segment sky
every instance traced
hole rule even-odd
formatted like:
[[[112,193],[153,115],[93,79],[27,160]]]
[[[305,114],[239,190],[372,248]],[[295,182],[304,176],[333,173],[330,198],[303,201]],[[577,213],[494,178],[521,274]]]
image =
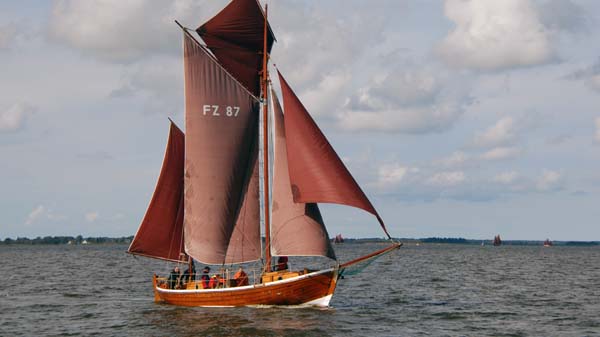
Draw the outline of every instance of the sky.
[[[371,200],[394,237],[420,238],[433,236],[490,239],[498,233],[505,239],[600,240],[600,43],[600,2],[591,0],[414,1],[352,0],[307,1],[269,0],[269,18],[277,40],[271,58],[289,82]],[[174,20],[194,29],[228,3],[222,0],[156,0],[38,1],[0,1],[0,239],[52,235],[127,236],[135,233],[150,199],[162,164],[170,118],[183,127],[183,90],[182,35]],[[365,212],[342,206],[322,205],[322,212],[331,236],[341,232],[344,237],[384,237],[375,218]]]

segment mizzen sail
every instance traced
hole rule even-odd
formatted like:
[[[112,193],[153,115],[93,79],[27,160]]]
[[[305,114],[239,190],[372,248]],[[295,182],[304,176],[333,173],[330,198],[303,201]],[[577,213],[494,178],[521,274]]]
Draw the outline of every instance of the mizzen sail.
[[[207,46],[225,68],[249,90],[256,96],[260,94],[259,72],[262,67],[264,37],[263,33],[265,17],[259,3],[255,0],[234,0],[221,11],[211,19],[195,30],[200,35]],[[267,49],[269,54],[275,38],[269,26],[267,37]]]
[[[387,236],[390,237],[382,219],[343,163],[335,151],[283,77],[278,71],[281,86],[285,111],[285,126],[290,180],[294,201],[298,203],[313,203],[320,202],[341,204],[360,208],[375,215]]]
[[[142,222],[128,250],[129,253],[162,259],[177,261],[182,259],[184,251],[182,234],[183,214],[183,186],[184,146],[185,138],[184,134],[172,121],[164,159],[160,175],[154,193]]]
[[[273,191],[271,238],[271,249],[272,255],[305,256],[324,256],[335,259],[335,253],[330,243],[329,236],[325,227],[317,203],[294,203],[288,170],[288,159],[286,145],[286,132],[284,126],[284,116],[279,102],[275,93],[270,91],[273,98],[274,124],[274,146]]]
[[[184,38],[185,107],[186,135],[185,139],[184,214],[185,251],[194,258],[206,264],[216,264],[240,262],[260,259],[260,250],[252,249],[241,254],[236,251],[237,246],[248,244],[248,247],[260,247],[259,209],[258,198],[254,194],[257,189],[251,182],[255,180],[256,162],[257,153],[258,105],[253,96],[220,65],[193,39],[185,33]]]

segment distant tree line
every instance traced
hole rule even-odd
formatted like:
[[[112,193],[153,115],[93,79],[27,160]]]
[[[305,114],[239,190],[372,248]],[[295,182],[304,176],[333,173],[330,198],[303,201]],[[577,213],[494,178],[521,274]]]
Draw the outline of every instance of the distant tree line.
[[[71,236],[53,236],[37,237],[33,239],[25,237],[18,237],[15,239],[10,238],[6,238],[2,241],[0,241],[0,244],[33,244],[31,245],[40,244],[78,244],[87,243],[92,244],[115,243],[130,243],[134,236],[113,238],[109,237],[82,237],[82,234],[75,237]]]
[[[464,244],[469,243],[467,239],[463,238],[459,238],[435,237],[431,237],[427,238],[423,238],[419,240],[422,242],[427,243],[459,243]]]

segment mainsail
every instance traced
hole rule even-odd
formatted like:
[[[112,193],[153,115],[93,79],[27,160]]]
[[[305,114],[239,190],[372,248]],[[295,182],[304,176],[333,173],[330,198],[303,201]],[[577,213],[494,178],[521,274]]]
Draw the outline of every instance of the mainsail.
[[[250,91],[256,96],[260,94],[259,72],[261,68],[264,38],[263,33],[265,18],[259,3],[255,0],[238,0],[232,2],[211,19],[195,30],[200,35],[207,46],[223,66]],[[267,52],[270,53],[275,38],[269,26],[267,38]]]
[[[185,139],[184,212],[185,250],[193,258],[206,264],[217,264],[242,262],[260,259],[260,239],[258,190],[256,177],[258,113],[258,106],[254,97],[229,74],[193,39],[185,32],[184,37],[185,105],[186,135]],[[240,253],[242,246],[251,248]]]
[[[332,248],[317,203],[295,203],[293,199],[288,170],[288,158],[286,146],[286,135],[284,127],[284,118],[279,101],[272,89],[271,94],[273,98],[274,126],[274,146],[273,191],[271,237],[271,251],[273,255],[308,256],[324,256],[335,259],[335,254]]]
[[[129,253],[162,259],[177,261],[183,259],[183,240],[182,235],[183,213],[183,178],[184,156],[184,144],[185,140],[184,133],[171,121],[170,130],[164,159],[157,185],[143,220],[128,250]]]
[[[347,169],[335,151],[283,77],[278,71],[281,86],[285,111],[285,128],[287,143],[289,173],[294,201],[300,203],[315,203],[320,202],[341,204],[360,208],[375,215],[387,236],[391,238],[380,216]]]

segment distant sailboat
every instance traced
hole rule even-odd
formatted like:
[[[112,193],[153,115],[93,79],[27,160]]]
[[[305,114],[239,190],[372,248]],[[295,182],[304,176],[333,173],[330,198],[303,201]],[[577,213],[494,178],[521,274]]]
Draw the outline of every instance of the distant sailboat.
[[[551,242],[548,238],[543,242],[543,246],[545,247],[549,247],[553,246],[552,240]]]
[[[493,243],[494,246],[498,246],[502,245],[502,241],[500,237],[500,235],[496,235],[494,238]]]
[[[337,234],[335,238],[331,241],[333,241],[333,243],[338,244],[344,243],[344,240],[341,234]]]
[[[308,305],[328,306],[340,277],[348,267],[373,260],[402,246],[392,240],[380,216],[283,77],[279,72],[285,115],[271,86],[268,65],[269,54],[275,38],[267,21],[267,9],[262,10],[257,0],[234,0],[213,18],[195,30],[206,44],[201,44],[187,28],[182,27],[184,43],[185,133],[172,122],[163,165],[155,191],[145,216],[129,248],[128,253],[188,264],[191,271],[194,260],[209,265],[228,266],[255,261],[261,261],[261,269],[248,285],[239,286],[225,274],[213,275],[220,280],[217,287],[207,288],[203,282],[189,279],[184,286],[175,287],[165,278],[153,277],[155,301],[186,306]],[[341,204],[362,209],[374,215],[391,243],[387,247],[346,263],[337,260],[317,204],[319,202]],[[333,259],[333,267],[318,270],[300,269],[288,271],[287,256],[320,256]],[[265,243],[261,243],[261,221],[264,225]],[[272,256],[279,256],[278,264],[273,271]],[[262,168],[259,170],[259,148],[262,149]]]

